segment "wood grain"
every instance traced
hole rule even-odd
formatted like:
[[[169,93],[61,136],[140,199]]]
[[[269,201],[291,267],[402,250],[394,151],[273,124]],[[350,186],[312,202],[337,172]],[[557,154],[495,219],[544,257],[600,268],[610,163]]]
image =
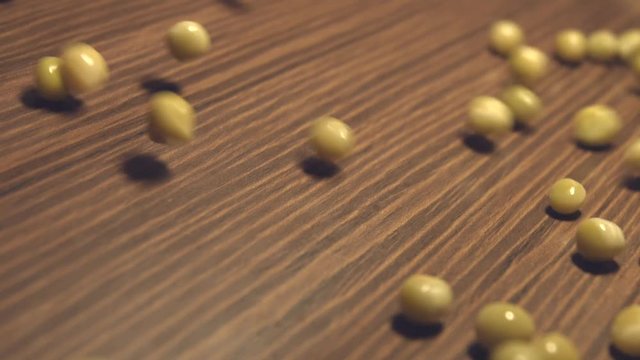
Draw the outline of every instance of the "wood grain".
[[[621,0],[323,0],[135,0],[17,0],[0,2],[0,276],[0,357],[4,359],[63,359],[91,355],[117,359],[482,359],[473,342],[472,321],[479,308],[491,300],[510,300],[532,311],[541,332],[561,330],[575,341],[586,359],[624,359],[609,349],[608,326],[615,313],[625,305],[640,302],[640,185],[626,181],[620,157],[632,137],[640,135],[638,89],[629,70],[619,65],[586,64],[573,68],[553,62],[551,74],[536,89],[545,101],[545,116],[532,131],[517,131],[497,141],[494,148],[463,138],[466,105],[473,96],[498,93],[510,80],[505,61],[486,50],[487,27],[495,19],[507,17],[522,23],[530,43],[551,52],[555,32],[571,26],[589,31],[603,27],[619,31],[636,25],[640,10],[634,2]],[[572,258],[576,220],[558,220],[546,213],[545,193],[552,182],[566,175],[582,180],[589,196],[581,217],[600,216],[616,221],[626,232],[630,245],[614,267],[593,267]],[[107,88],[73,103],[47,104],[36,98],[30,73],[38,57],[57,54],[63,44],[76,40],[90,42],[104,54],[113,72]],[[412,328],[398,316],[397,289],[404,278],[418,271],[448,278],[456,293],[456,308],[440,330]],[[181,92],[198,112],[197,138],[187,146],[168,148],[150,142],[144,132],[148,95],[163,88]],[[328,112],[346,120],[356,131],[359,146],[336,174],[323,173],[310,159],[305,137],[309,120]],[[626,125],[616,147],[602,151],[583,150],[571,142],[570,118],[580,107],[603,102],[618,109]],[[161,37],[172,23],[185,19],[201,21],[216,40],[210,55],[182,65],[169,58]]]

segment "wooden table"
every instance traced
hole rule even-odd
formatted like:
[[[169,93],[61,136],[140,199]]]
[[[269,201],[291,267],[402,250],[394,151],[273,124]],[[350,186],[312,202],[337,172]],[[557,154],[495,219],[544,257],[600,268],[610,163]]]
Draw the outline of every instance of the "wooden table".
[[[554,35],[563,28],[623,30],[639,24],[640,7],[630,0],[492,0],[247,0],[243,2],[204,0],[17,0],[0,2],[0,359],[66,359],[88,354],[113,359],[483,359],[483,354],[473,343],[473,319],[480,306],[495,300],[514,301],[534,313],[540,332],[563,331],[576,342],[587,360],[625,358],[609,348],[608,326],[621,307],[640,302],[640,183],[626,180],[620,160],[626,144],[640,134],[638,88],[630,71],[622,65],[585,64],[572,68],[553,61],[551,73],[536,88],[546,104],[544,116],[531,131],[515,131],[489,146],[463,136],[466,107],[473,96],[498,94],[510,80],[505,60],[487,51],[487,33],[490,22],[504,16],[522,23],[530,43],[551,52]],[[581,217],[600,216],[617,222],[626,232],[629,247],[614,265],[592,266],[573,257],[576,219],[557,219],[546,212],[546,192],[551,183],[566,175],[584,182],[589,196]],[[78,39],[94,45],[105,55],[113,73],[107,87],[76,101],[54,104],[42,102],[33,91],[32,70],[39,57],[57,54],[64,44]],[[397,290],[405,277],[416,272],[440,275],[452,283],[457,304],[442,328],[415,328],[398,316]],[[195,106],[198,115],[197,138],[185,147],[167,147],[152,143],[144,132],[149,94],[164,89],[179,91]],[[309,121],[328,112],[350,123],[358,137],[358,147],[336,173],[317,165],[305,144]],[[571,141],[571,117],[579,108],[603,102],[619,110],[626,126],[615,147],[601,151],[579,148]],[[215,39],[212,51],[197,61],[179,64],[168,55],[162,38],[169,25],[186,18],[202,22]]]

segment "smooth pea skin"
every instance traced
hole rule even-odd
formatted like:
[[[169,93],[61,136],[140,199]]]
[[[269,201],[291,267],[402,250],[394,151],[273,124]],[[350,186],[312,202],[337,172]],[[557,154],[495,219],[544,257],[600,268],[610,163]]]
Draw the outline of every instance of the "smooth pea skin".
[[[583,145],[592,146],[601,146],[611,144],[622,128],[622,123],[616,111],[609,107],[602,105],[593,105],[580,110],[575,116],[573,120],[574,126],[574,135],[576,140]]]
[[[191,60],[203,55],[210,49],[211,43],[211,39],[209,34],[205,28],[199,23],[192,21],[182,21],[172,26],[168,32],[167,37],[167,44],[172,54],[177,60],[182,61]]]
[[[624,157],[625,164],[632,170],[635,171],[640,172],[640,138],[637,139],[626,149]]]
[[[514,340],[528,341],[533,337],[535,330],[535,324],[531,316],[526,310],[519,306],[514,304],[503,302],[494,302],[483,307],[478,314],[475,321],[475,329],[478,341],[490,349],[503,342]]]
[[[614,319],[611,328],[611,339],[614,346],[622,352],[630,356],[640,356],[640,305],[633,305],[623,309]]]
[[[36,67],[35,74],[36,87],[41,97],[47,100],[54,101],[62,100],[68,96],[68,94],[63,81],[61,70],[62,60],[57,57],[42,57],[39,61]]]
[[[529,342],[521,341],[508,341],[496,347],[491,353],[490,360],[545,360],[539,350]]]
[[[624,61],[629,62],[637,54],[640,49],[640,29],[631,29],[621,34],[618,40],[618,51],[619,55]]]
[[[86,93],[100,89],[106,83],[109,78],[109,69],[105,60],[99,52],[89,45],[82,43],[77,43],[66,47],[63,51],[61,58],[63,63],[62,68],[62,72],[64,83],[68,91],[73,94],[79,94]]]
[[[481,96],[472,100],[469,106],[468,113],[468,126],[476,133],[486,136],[503,134],[509,132],[513,127],[514,123],[513,114],[507,105],[497,98],[486,96]]]
[[[447,282],[437,277],[425,275],[413,275],[403,282],[400,293],[400,301],[403,314],[410,320],[416,323],[423,324],[432,324],[441,321],[444,316],[449,313],[453,300],[453,293],[451,288]]]
[[[524,124],[531,125],[540,115],[542,108],[542,103],[539,97],[534,92],[523,86],[519,85],[515,85],[507,88],[501,95],[501,99],[509,108],[515,117],[515,119]]]
[[[559,333],[549,333],[535,340],[533,344],[541,355],[541,360],[580,360],[581,358],[580,354],[573,342],[565,336]]]
[[[606,30],[599,30],[590,35],[587,41],[587,47],[590,58],[597,61],[611,61],[618,55],[618,40],[616,36],[613,32]]]
[[[491,48],[500,54],[505,55],[509,55],[514,50],[523,44],[525,40],[524,33],[519,25],[509,20],[502,20],[494,23],[491,28],[490,33],[490,44]]]
[[[544,76],[548,70],[548,58],[546,54],[540,50],[536,48],[528,46],[521,46],[512,52],[509,59],[509,62],[512,72],[517,79],[527,84],[532,84]]]
[[[329,161],[335,161],[348,155],[353,149],[355,145],[355,140],[352,129],[345,123],[331,116],[323,116],[313,122],[310,132],[310,141],[319,158]]]
[[[195,122],[195,114],[191,105],[184,99],[175,93],[164,91],[154,94],[150,101],[151,111],[149,117],[149,136],[155,142],[173,145],[183,144],[191,140],[193,137]]]
[[[582,61],[585,57],[587,53],[587,39],[583,32],[575,29],[561,31],[556,37],[555,46],[556,55],[561,59],[568,62],[574,62],[574,63]]]
[[[596,262],[613,260],[614,257],[622,252],[627,244],[623,232],[619,226],[612,222],[601,218],[589,218],[581,222],[578,226],[576,236],[577,251],[587,260]]]
[[[586,191],[582,184],[570,178],[563,178],[554,183],[550,189],[549,196],[550,206],[558,213],[567,215],[577,212],[584,203],[586,196]]]

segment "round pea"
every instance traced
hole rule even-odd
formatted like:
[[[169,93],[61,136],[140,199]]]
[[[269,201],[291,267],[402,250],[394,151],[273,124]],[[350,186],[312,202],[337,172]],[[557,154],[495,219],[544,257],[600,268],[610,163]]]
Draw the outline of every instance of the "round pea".
[[[536,48],[528,46],[522,46],[512,52],[509,61],[512,72],[516,78],[525,83],[532,83],[543,77],[548,71],[548,56],[540,50]]]
[[[208,51],[211,45],[211,41],[210,36],[206,29],[199,23],[192,21],[183,21],[174,25],[169,29],[167,37],[167,43],[173,56],[180,61],[185,61],[193,59],[203,55]]]
[[[180,144],[185,143],[191,140],[193,136],[195,121],[195,114],[193,108],[185,99],[174,93],[167,91],[163,91],[153,95],[150,102],[151,108],[149,119],[149,135],[152,140],[156,142],[170,144]]]
[[[631,29],[621,34],[618,40],[618,52],[620,56],[624,61],[629,62],[633,57],[640,49],[640,29]]]
[[[401,288],[400,295],[400,301],[403,314],[411,321],[421,324],[431,324],[439,322],[450,310],[453,302],[453,293],[451,288],[447,282],[438,277],[423,275],[414,275],[405,280]]]
[[[583,32],[573,29],[561,31],[556,37],[555,43],[556,55],[561,59],[570,62],[580,62],[585,58],[587,51],[587,39]]]
[[[531,316],[526,310],[519,306],[514,304],[503,302],[494,302],[483,307],[478,314],[475,321],[475,329],[478,341],[484,345],[490,348],[507,341],[514,340],[528,341],[533,337],[535,330],[535,324]]]
[[[587,41],[587,47],[589,56],[594,60],[599,61],[611,61],[618,55],[618,40],[616,36],[613,32],[606,30],[599,30],[590,35]]]
[[[549,196],[550,205],[552,209],[561,214],[571,214],[577,212],[585,201],[586,195],[586,191],[582,184],[570,178],[563,178],[554,183],[550,189]]]
[[[355,139],[351,128],[343,122],[331,116],[323,116],[312,123],[310,134],[310,141],[318,156],[325,160],[334,161],[344,157],[352,151],[355,145]]]
[[[523,86],[519,85],[509,86],[502,94],[501,100],[509,107],[516,119],[525,124],[531,124],[538,118],[542,108],[542,103],[539,97],[534,92]]]
[[[621,310],[614,319],[611,328],[611,339],[614,346],[619,350],[629,356],[640,356],[640,305],[632,305]]]
[[[543,360],[580,360],[581,358],[580,354],[573,342],[565,336],[559,333],[549,333],[535,340],[533,344],[541,354]]]
[[[481,96],[472,100],[469,106],[468,115],[468,126],[477,133],[485,136],[492,135],[499,135],[510,131],[513,127],[514,123],[513,114],[507,105],[501,101],[493,97]]]
[[[62,61],[62,74],[65,86],[70,93],[75,94],[87,93],[102,88],[109,78],[109,69],[107,63],[99,52],[89,45],[82,43],[77,43],[69,46],[64,49],[61,57]]]
[[[599,218],[589,218],[581,222],[578,226],[576,236],[577,251],[587,260],[596,262],[601,261],[607,261],[611,260],[617,255],[623,251],[626,245],[625,236],[619,226],[610,221]]]
[[[629,168],[633,170],[640,171],[640,138],[638,138],[626,149],[624,157],[625,163]]]
[[[610,144],[618,134],[622,128],[622,123],[616,111],[609,107],[602,105],[593,105],[580,110],[575,116],[573,120],[574,126],[574,133],[575,139],[583,145],[594,146],[600,146]]]
[[[39,61],[36,67],[35,74],[36,87],[41,97],[47,100],[54,101],[61,100],[68,96],[68,94],[64,84],[61,72],[62,60],[57,57],[42,57]]]
[[[512,21],[506,20],[496,21],[491,27],[490,34],[490,47],[502,55],[507,55],[524,43],[525,37],[523,32],[520,26]]]
[[[540,351],[529,342],[521,341],[509,341],[499,345],[491,351],[490,360],[544,360]]]

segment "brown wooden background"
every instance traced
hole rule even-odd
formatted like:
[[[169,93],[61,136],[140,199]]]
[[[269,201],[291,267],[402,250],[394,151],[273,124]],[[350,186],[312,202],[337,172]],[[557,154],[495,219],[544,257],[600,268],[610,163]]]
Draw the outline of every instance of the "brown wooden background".
[[[624,144],[640,134],[638,86],[626,67],[586,64],[573,69],[553,62],[551,74],[537,88],[546,103],[544,119],[531,131],[518,131],[499,140],[493,151],[461,137],[467,104],[473,96],[498,93],[510,81],[505,62],[485,49],[489,22],[506,16],[521,23],[531,43],[550,51],[555,32],[570,26],[590,31],[604,26],[617,31],[640,25],[640,7],[632,1],[596,0],[247,0],[243,3],[211,0],[5,0],[0,3],[0,359],[64,359],[92,354],[114,359],[477,359],[483,356],[473,345],[472,319],[480,306],[492,300],[511,300],[533,312],[541,332],[559,330],[574,339],[587,359],[625,358],[609,350],[608,325],[620,307],[640,301],[640,184],[625,181],[620,159]],[[598,215],[616,221],[625,231],[630,244],[616,266],[592,267],[573,259],[575,221],[558,220],[545,213],[547,187],[564,175],[584,181],[589,197],[581,217]],[[56,105],[44,103],[33,95],[31,71],[39,56],[56,55],[62,45],[77,39],[91,43],[102,52],[113,70],[108,87],[79,101]],[[397,290],[404,277],[416,272],[434,273],[451,281],[457,295],[455,310],[441,329],[415,329],[397,317]],[[197,139],[187,146],[168,148],[149,142],[144,130],[149,93],[160,89],[180,90],[198,111]],[[308,121],[327,112],[352,124],[359,141],[356,151],[333,177],[322,177],[304,145]],[[617,108],[626,124],[617,146],[600,152],[581,149],[572,144],[570,118],[580,108],[599,101]],[[162,39],[167,27],[184,18],[203,22],[215,39],[212,53],[192,63],[180,64],[169,58]]]

